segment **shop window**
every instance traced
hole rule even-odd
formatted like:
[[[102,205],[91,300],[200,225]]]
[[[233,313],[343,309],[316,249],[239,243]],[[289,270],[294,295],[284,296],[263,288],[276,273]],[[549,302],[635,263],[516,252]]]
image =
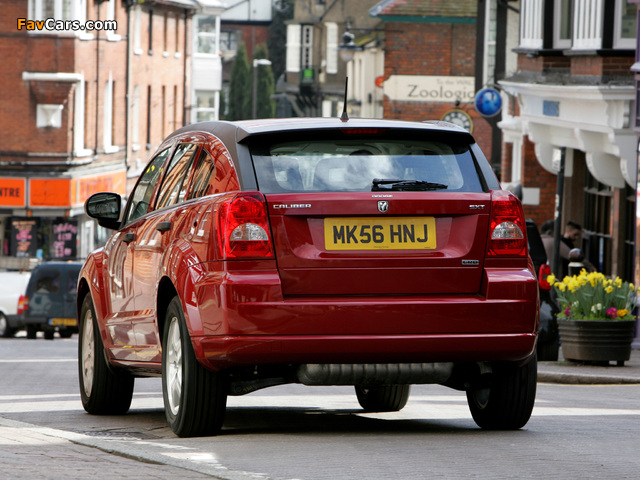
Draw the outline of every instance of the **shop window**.
[[[586,168],[585,170],[584,195],[584,217],[583,222],[582,249],[586,257],[598,270],[606,275],[611,275],[613,237],[612,230],[612,210],[613,188],[597,181]]]

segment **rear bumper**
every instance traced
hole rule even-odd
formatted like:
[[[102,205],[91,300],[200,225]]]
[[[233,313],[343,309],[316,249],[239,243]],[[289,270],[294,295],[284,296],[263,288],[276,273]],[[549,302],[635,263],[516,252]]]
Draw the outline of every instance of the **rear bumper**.
[[[452,362],[457,363],[487,361],[525,362],[535,353],[537,334],[525,334],[477,335],[440,335],[314,336],[282,336],[203,338],[193,339],[197,357],[210,369],[219,370],[233,366],[265,364],[344,363],[411,363]]]
[[[13,329],[15,329],[24,328],[24,324],[25,325],[21,314],[9,314],[7,315],[6,315],[8,326]]]
[[[495,268],[485,270],[482,293],[473,295],[400,295],[292,297],[282,298],[277,271],[226,273],[221,275],[201,276],[194,286],[195,295],[184,295],[180,297],[197,299],[197,303],[185,301],[185,313],[196,355],[204,365],[216,370],[238,365],[297,363],[366,363],[504,361],[524,362],[535,353],[539,323],[539,306],[538,285],[533,271],[526,268],[513,269]]]

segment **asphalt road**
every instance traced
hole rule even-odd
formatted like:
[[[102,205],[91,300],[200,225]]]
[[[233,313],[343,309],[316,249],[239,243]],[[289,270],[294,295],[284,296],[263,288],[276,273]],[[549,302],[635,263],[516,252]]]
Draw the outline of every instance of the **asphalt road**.
[[[390,479],[511,479],[515,478],[612,479],[637,478],[640,474],[640,385],[612,385],[608,386],[540,384],[534,415],[524,430],[512,432],[486,432],[478,429],[470,416],[464,394],[439,386],[415,386],[408,404],[402,412],[385,414],[363,414],[350,387],[308,387],[293,385],[270,388],[240,397],[230,397],[223,432],[218,437],[183,439],[175,437],[165,423],[159,379],[138,379],[130,414],[112,417],[89,416],[82,408],[77,387],[76,336],[68,340],[0,339],[0,475],[3,479],[24,478],[78,479],[146,478],[214,478],[232,480],[266,479],[283,480]]]

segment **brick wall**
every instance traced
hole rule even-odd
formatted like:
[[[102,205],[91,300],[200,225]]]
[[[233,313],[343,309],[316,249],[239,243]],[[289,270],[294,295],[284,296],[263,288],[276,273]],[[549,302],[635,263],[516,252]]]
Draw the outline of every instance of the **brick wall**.
[[[385,26],[385,78],[394,75],[442,76],[475,76],[475,59],[476,29],[475,25],[461,24],[439,24],[435,23],[387,22]],[[437,102],[408,102],[393,101],[385,97],[383,107],[385,118],[419,121],[441,119],[445,113],[453,108],[460,108],[472,117],[473,125],[472,134],[487,157],[491,159],[492,138],[491,125],[476,112],[471,102],[462,104],[457,107],[455,103]]]
[[[543,223],[554,218],[555,204],[556,182],[557,176],[547,171],[541,167],[536,158],[535,151],[535,144],[528,139],[528,137],[524,137],[522,148],[522,185],[526,188],[539,188],[539,205],[524,205],[525,216],[534,220],[539,227]]]
[[[127,2],[117,0],[115,14],[118,28],[116,32],[93,31],[81,36],[64,33],[17,31],[17,18],[28,18],[28,0],[18,0],[3,5],[3,14],[0,18],[0,56],[3,62],[3,73],[0,77],[0,91],[12,93],[0,96],[0,161],[17,163],[15,170],[23,169],[22,176],[38,171],[38,162],[42,163],[41,171],[46,171],[51,162],[58,162],[60,174],[69,169],[65,165],[74,155],[74,135],[75,103],[80,84],[74,81],[22,80],[23,72],[78,74],[84,75],[85,101],[84,124],[84,147],[93,153],[81,160],[94,164],[107,163],[121,168],[127,154],[127,59],[128,17]],[[184,95],[188,88],[192,42],[191,19],[184,9],[170,4],[145,3],[140,18],[140,53],[132,55],[131,86],[139,84],[139,136],[141,149],[128,154],[133,163],[138,157],[144,163],[167,135],[184,124]],[[61,128],[36,128],[37,104],[63,105]],[[107,20],[107,2],[87,1],[87,20]],[[113,85],[113,112],[111,125],[105,126],[105,92],[110,79]],[[111,145],[118,148],[104,151],[105,131],[111,131]],[[147,93],[151,87],[150,112],[147,113]],[[147,118],[151,119],[151,132],[147,143]],[[152,24],[151,46],[148,33],[151,20]]]

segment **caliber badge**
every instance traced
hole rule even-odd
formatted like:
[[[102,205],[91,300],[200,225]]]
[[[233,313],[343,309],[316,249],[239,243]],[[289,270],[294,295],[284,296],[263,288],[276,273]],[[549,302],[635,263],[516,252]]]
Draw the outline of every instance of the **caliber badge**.
[[[384,213],[388,211],[389,207],[389,202],[387,201],[378,201],[378,210],[382,213]]]

